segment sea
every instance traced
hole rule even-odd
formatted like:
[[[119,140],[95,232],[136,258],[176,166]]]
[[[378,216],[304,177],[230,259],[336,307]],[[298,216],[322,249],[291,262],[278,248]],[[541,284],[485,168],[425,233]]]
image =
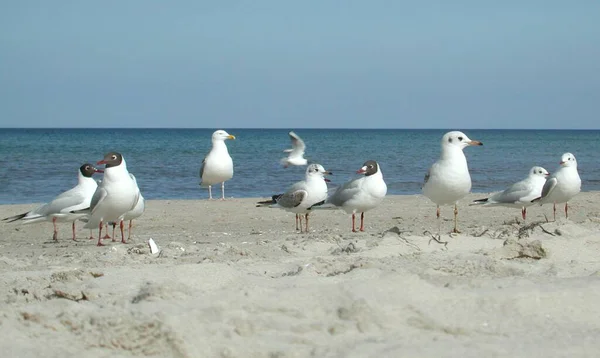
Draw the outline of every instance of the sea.
[[[115,151],[123,154],[129,171],[135,175],[145,199],[176,199],[195,200],[208,198],[208,190],[199,186],[199,171],[203,158],[211,148],[211,136],[215,129],[143,129],[139,128],[117,129],[6,129],[0,129],[0,204],[40,203],[49,201],[62,192],[76,185],[78,168],[85,162],[96,164],[106,152]],[[319,163],[332,172],[332,186],[338,185],[356,176],[356,172],[367,159],[378,161],[388,188],[388,194],[420,194],[425,173],[439,155],[441,137],[449,129],[293,129],[307,143],[306,156],[309,162]],[[572,152],[577,158],[583,191],[600,191],[600,130],[499,130],[463,129],[469,138],[483,142],[483,146],[465,148],[473,184],[472,191],[483,193],[498,191],[525,177],[532,165],[542,166],[552,173],[558,168],[561,155],[566,152]],[[243,198],[250,197],[263,198],[283,191],[291,184],[304,178],[305,167],[283,168],[279,160],[285,156],[283,150],[290,147],[289,129],[222,128],[237,138],[226,142],[234,163],[234,177],[225,183],[225,197]],[[213,188],[213,196],[220,197],[220,185]]]

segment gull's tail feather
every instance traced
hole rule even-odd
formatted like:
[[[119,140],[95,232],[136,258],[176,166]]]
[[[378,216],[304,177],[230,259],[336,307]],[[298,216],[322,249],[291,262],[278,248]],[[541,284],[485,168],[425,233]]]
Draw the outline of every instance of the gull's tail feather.
[[[26,213],[20,214],[13,216],[2,219],[4,221],[8,222],[12,222],[23,219],[28,213],[27,211]]]
[[[323,210],[331,210],[338,209],[338,207],[333,204],[327,202],[327,200],[323,200],[323,201],[317,203],[310,207],[310,210],[314,209]]]
[[[277,200],[284,194],[275,194],[277,195],[272,195],[271,200],[261,201],[257,202],[256,208],[257,207],[263,207],[272,205],[277,203]]]
[[[90,209],[90,207],[82,209],[70,211],[70,213],[75,214],[90,214],[91,207]]]
[[[469,206],[478,205],[480,205],[488,203],[489,199],[490,198],[485,198],[483,199],[477,199],[472,202]]]

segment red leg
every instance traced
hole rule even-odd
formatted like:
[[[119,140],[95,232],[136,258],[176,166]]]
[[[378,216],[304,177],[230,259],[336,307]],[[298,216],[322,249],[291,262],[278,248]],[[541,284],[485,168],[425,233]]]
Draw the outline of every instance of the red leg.
[[[553,213],[554,221],[556,221],[556,203],[554,203],[553,206]]]
[[[567,219],[568,217],[568,205],[569,204],[565,203],[565,215]]]
[[[75,221],[73,221],[72,226],[72,233],[73,235],[72,240],[74,241],[78,241],[76,240],[75,227],[76,229]]]
[[[296,225],[296,231],[301,230],[298,225],[299,218],[299,214],[297,214],[295,215]]]
[[[128,238],[127,240],[129,241],[131,237],[132,221],[132,220],[129,221],[128,232]]]
[[[360,231],[364,231],[364,212],[361,213],[361,218]]]
[[[108,233],[108,222],[106,225],[106,233],[104,237],[102,238],[105,239],[110,239],[111,237]],[[114,235],[114,230],[113,232],[113,237]]]
[[[522,217],[524,221],[526,218],[526,209],[524,206],[522,209]]]
[[[99,227],[99,232],[98,236],[99,236],[97,244],[97,246],[104,246],[101,241],[102,239],[102,234],[101,234],[103,226],[103,222],[101,221],[100,220]]]
[[[460,232],[457,227],[457,223],[458,209],[456,204],[455,203],[454,210],[454,226],[453,233],[460,233]]]
[[[306,214],[305,215],[305,232],[307,233],[309,229],[308,230],[309,226],[309,218],[308,220],[309,216],[309,213],[308,213]]]
[[[120,228],[122,240],[121,241],[124,245],[126,242],[124,236],[124,224],[122,219],[120,222]]]
[[[440,216],[440,208],[438,204],[436,211],[436,216],[439,220]]]
[[[53,217],[52,221],[53,223],[54,229],[53,236],[53,240],[55,241],[59,241],[57,240],[58,232],[58,231],[56,223],[56,217]]]
[[[357,232],[355,228],[355,213],[352,213],[352,232]]]
[[[113,242],[117,241],[115,239],[115,235],[116,223],[114,222],[112,223],[113,233],[112,238],[112,242]],[[107,235],[109,238],[111,237]]]

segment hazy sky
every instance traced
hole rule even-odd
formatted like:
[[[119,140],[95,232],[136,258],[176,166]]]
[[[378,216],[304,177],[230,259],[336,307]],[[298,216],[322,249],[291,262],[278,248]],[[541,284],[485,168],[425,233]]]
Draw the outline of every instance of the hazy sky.
[[[64,0],[3,1],[0,7],[0,127],[253,127],[446,128],[600,128],[600,1],[507,0],[499,1],[404,1],[250,0],[246,1]]]

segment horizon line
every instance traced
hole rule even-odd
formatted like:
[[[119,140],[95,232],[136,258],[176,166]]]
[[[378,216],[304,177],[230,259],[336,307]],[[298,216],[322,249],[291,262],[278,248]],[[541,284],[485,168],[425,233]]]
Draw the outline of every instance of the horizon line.
[[[535,130],[540,131],[575,131],[596,130],[600,130],[600,128],[546,128],[542,129],[536,128],[468,128],[464,127],[444,128],[420,128],[412,127],[408,128],[378,127],[368,128],[346,127],[306,127],[302,128],[296,127],[241,127],[234,126],[230,127],[0,127],[0,129],[41,129],[45,130],[60,129],[81,129],[104,130],[113,130],[124,129],[128,130],[133,129],[155,129],[159,130],[172,129],[191,130],[189,129],[212,130],[216,128],[245,129],[268,130],[288,130],[292,129],[297,130],[522,130],[531,131]]]

